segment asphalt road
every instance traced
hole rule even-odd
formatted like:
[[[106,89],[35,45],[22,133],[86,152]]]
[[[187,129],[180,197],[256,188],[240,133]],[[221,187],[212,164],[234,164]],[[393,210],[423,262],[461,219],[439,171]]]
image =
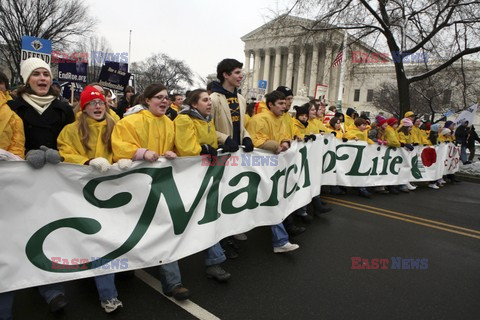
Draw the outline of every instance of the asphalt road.
[[[361,199],[352,190],[345,196],[323,197],[334,210],[320,218],[315,218],[305,233],[291,240],[301,246],[298,251],[279,255],[272,252],[269,227],[261,227],[248,232],[248,241],[242,243],[242,251],[238,259],[227,261],[224,266],[233,276],[227,285],[205,278],[202,253],[180,260],[184,285],[192,291],[191,300],[177,305],[158,292],[157,268],[140,271],[133,279],[117,279],[117,289],[125,307],[108,316],[101,310],[93,280],[87,279],[66,283],[67,296],[70,302],[63,313],[55,315],[48,312],[48,308],[34,288],[22,290],[16,294],[14,305],[14,319],[213,319],[375,319],[480,319],[480,184],[465,182],[449,185],[437,191],[422,187],[408,194],[392,195],[375,195],[373,199]],[[374,258],[389,260],[388,269],[352,269],[352,256],[368,259],[369,266]],[[392,269],[392,257],[396,259],[423,259],[423,269]]]

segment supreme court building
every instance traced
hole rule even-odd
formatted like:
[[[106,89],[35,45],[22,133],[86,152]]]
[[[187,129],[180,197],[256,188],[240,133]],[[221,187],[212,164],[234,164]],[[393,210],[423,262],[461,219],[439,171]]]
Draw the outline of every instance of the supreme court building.
[[[282,85],[292,88],[295,96],[316,97],[322,96],[329,105],[335,105],[339,96],[341,69],[341,65],[332,66],[344,42],[345,34],[342,30],[334,30],[311,33],[306,32],[303,27],[310,27],[314,21],[291,16],[282,16],[269,22],[245,35],[241,39],[245,44],[244,72],[245,76],[242,91],[247,100],[258,98]],[[366,56],[373,53],[378,54],[373,48],[360,41],[353,41],[352,37],[347,35],[348,39],[348,45],[344,52],[344,77],[342,95],[342,110],[352,107],[358,111],[364,111],[373,116],[380,112],[372,104],[374,94],[379,92],[381,83],[386,82],[396,83],[396,77],[394,63],[389,55],[383,59],[359,62],[354,58],[356,53],[360,52]],[[409,63],[404,63],[405,69],[414,68],[423,62],[422,57],[415,56]],[[475,67],[471,70],[478,73],[479,65],[476,61]],[[454,91],[449,99],[453,99],[456,95]]]

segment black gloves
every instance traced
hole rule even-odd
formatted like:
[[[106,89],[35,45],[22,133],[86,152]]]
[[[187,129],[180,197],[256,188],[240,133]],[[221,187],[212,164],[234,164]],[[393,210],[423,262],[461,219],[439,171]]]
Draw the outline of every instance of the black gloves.
[[[413,146],[418,146],[420,144],[418,143],[413,143]]]
[[[210,155],[212,157],[216,157],[217,155],[217,150],[211,146],[207,144],[203,144],[205,145],[202,145],[200,155]]]
[[[308,142],[309,140],[316,141],[316,136],[312,134],[313,135],[305,135],[304,138],[304,142]]]
[[[332,131],[331,134],[333,134],[336,138],[337,132],[333,131]]]
[[[347,142],[349,140],[346,138],[342,138],[343,143],[344,142]]]
[[[238,151],[239,147],[236,141],[235,141],[229,137],[225,140],[223,147],[223,151],[226,152],[234,152]]]
[[[401,143],[401,147],[405,147],[405,144],[403,143]]]
[[[252,142],[251,138],[247,137],[245,137],[242,142],[242,143],[244,147],[244,151],[247,152],[252,152],[254,148],[253,142]]]
[[[406,144],[405,147],[407,150],[412,151],[414,150],[414,147],[410,144]]]

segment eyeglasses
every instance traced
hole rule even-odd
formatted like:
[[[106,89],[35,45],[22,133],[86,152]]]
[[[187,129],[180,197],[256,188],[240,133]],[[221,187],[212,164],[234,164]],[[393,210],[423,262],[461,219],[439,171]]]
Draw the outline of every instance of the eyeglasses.
[[[159,95],[152,97],[155,98],[161,101],[163,100],[167,100],[168,98],[168,96]]]
[[[94,106],[105,106],[105,102],[101,101],[92,101],[88,103],[89,105]]]

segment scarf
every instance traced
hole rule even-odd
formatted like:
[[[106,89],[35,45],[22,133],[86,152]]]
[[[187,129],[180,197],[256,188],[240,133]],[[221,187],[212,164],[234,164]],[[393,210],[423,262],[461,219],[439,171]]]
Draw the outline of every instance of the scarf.
[[[34,109],[41,115],[50,105],[56,98],[56,97],[52,95],[44,96],[39,96],[31,94],[22,94],[22,98]]]

